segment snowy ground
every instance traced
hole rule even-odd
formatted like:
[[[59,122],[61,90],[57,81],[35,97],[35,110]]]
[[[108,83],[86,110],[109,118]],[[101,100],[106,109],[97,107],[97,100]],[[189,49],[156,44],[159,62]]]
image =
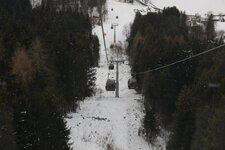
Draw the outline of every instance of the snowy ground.
[[[165,141],[159,137],[158,140],[154,146],[148,144],[142,136],[138,136],[138,132],[142,127],[142,120],[144,116],[144,109],[141,95],[137,95],[134,90],[129,90],[127,86],[127,82],[130,77],[130,68],[127,61],[123,64],[118,65],[120,74],[119,78],[120,88],[120,98],[115,98],[115,92],[107,92],[105,89],[105,84],[109,73],[110,73],[109,78],[115,78],[115,70],[109,72],[107,67],[102,35],[101,28],[97,25],[93,31],[99,38],[101,45],[100,62],[100,66],[97,70],[96,95],[87,99],[80,103],[80,105],[76,113],[68,114],[68,118],[66,118],[68,127],[71,128],[71,139],[72,147],[76,150],[148,150],[165,150]],[[108,17],[104,24],[107,47],[113,42],[113,30],[110,29],[112,23],[118,23],[117,32],[117,41],[125,42],[125,37],[122,33],[124,26],[132,22],[135,16],[133,9],[141,9],[144,7],[137,3],[132,4],[122,3],[115,0],[107,0],[108,10]],[[119,19],[115,19],[117,15]],[[126,60],[125,56],[122,57]]]

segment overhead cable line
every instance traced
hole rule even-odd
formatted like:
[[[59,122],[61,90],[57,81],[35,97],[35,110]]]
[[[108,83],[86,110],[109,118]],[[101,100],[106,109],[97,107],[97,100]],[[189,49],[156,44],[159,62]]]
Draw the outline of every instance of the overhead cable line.
[[[225,44],[221,44],[223,45],[218,46],[202,52],[191,56],[187,58],[183,59],[177,61],[163,66],[156,68],[141,72],[135,73],[131,73],[135,75],[136,75],[148,73],[159,70],[172,66],[173,66],[186,61],[191,59],[205,54],[216,50],[220,48],[225,47]]]
[[[107,51],[105,38],[105,34],[103,25],[102,16],[102,5],[101,0],[99,0],[100,13],[99,11],[100,15],[99,13],[100,17],[100,22],[102,30],[102,34],[103,38],[105,51],[106,55],[107,65],[109,65],[108,56]]]
[[[163,10],[159,8],[150,1],[149,0],[149,4],[153,6],[149,6],[155,9],[161,10]]]

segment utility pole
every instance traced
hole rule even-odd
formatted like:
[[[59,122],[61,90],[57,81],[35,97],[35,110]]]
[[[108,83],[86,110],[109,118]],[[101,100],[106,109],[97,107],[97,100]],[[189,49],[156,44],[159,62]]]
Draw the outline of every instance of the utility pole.
[[[119,97],[119,69],[118,65],[119,61],[118,63],[118,58],[117,56],[116,67],[117,71],[116,72],[116,91],[115,95],[116,93],[115,97]],[[117,55],[118,55],[118,54],[117,53]]]
[[[125,61],[123,60],[118,60],[118,48],[117,51],[117,60],[111,62],[117,63],[116,64],[116,70],[117,68],[116,73],[116,88],[115,97],[119,97],[119,63],[123,63]],[[116,45],[116,28],[118,25],[118,23],[114,23],[111,25],[111,29],[114,29],[114,51],[116,47],[115,43]]]
[[[111,62],[116,63],[116,70],[117,68],[116,73],[116,88],[115,97],[119,97],[119,63],[124,63],[124,60],[118,60],[118,59]]]
[[[115,48],[116,38],[116,27],[120,24],[116,23],[112,23],[114,24],[111,24],[111,29],[114,29],[114,41],[113,44],[114,42],[114,46]]]

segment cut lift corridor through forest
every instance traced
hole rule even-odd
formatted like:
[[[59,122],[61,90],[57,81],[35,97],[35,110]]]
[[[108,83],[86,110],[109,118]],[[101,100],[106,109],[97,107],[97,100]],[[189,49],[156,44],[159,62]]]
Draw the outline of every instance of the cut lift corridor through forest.
[[[127,59],[127,56],[123,53],[121,59],[125,59],[125,63],[119,65],[119,75],[120,97],[115,99],[115,92],[107,91],[105,89],[105,85],[108,78],[108,74],[110,72],[109,79],[116,79],[116,70],[109,70],[106,57],[104,43],[102,36],[102,30],[101,26],[96,26],[92,32],[98,36],[101,46],[99,67],[97,68],[96,94],[95,96],[87,98],[79,104],[79,108],[76,113],[70,113],[66,119],[68,128],[71,128],[71,141],[73,149],[82,150],[105,150],[111,148],[121,150],[153,150],[161,148],[165,150],[165,141],[159,136],[154,146],[148,143],[139,133],[143,128],[142,123],[144,116],[144,110],[143,101],[141,95],[136,94],[135,90],[129,90],[127,84],[129,78],[131,78],[130,69]],[[126,37],[123,33],[124,27],[132,23],[135,16],[134,9],[141,9],[145,7],[136,2],[133,4],[119,2],[115,0],[107,0],[108,15],[103,23],[107,48],[108,50],[111,43],[112,45],[114,38],[114,30],[111,29],[112,23],[118,23],[116,30],[116,36],[117,42],[125,43]],[[109,61],[113,59],[114,55],[109,49],[108,52]]]

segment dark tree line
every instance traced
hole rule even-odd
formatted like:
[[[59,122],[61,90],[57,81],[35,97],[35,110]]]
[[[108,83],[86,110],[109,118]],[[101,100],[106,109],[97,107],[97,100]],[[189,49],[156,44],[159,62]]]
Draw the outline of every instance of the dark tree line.
[[[0,0],[0,90],[0,149],[8,150],[27,149],[41,149],[48,150],[52,149],[57,150],[70,149],[69,138],[69,129],[67,129],[63,116],[66,112],[75,111],[77,103],[84,98],[93,94],[93,89],[95,85],[95,71],[94,67],[98,65],[99,53],[99,42],[97,36],[92,35],[92,27],[88,16],[84,13],[68,8],[66,9],[56,10],[54,6],[47,3],[32,10],[29,0],[9,0],[11,1]]]
[[[167,148],[169,150],[221,149],[225,148],[224,141],[225,127],[221,125],[225,123],[225,119],[222,113],[224,110],[224,70],[225,60],[225,49],[221,47],[218,51],[212,52],[203,56],[189,60],[171,67],[149,73],[136,75],[139,86],[139,90],[144,90],[146,114],[144,121],[144,125],[147,133],[147,138],[150,142],[156,137],[159,132],[159,125],[172,131]],[[215,39],[215,29],[212,15],[209,17],[205,30],[200,27],[188,27],[186,24],[186,15],[178,10],[174,7],[165,9],[161,12],[157,13],[150,13],[145,16],[137,14],[131,29],[131,35],[128,39],[129,45],[127,50],[130,60],[133,73],[140,72],[166,65],[179,60],[186,58],[203,51],[222,44],[223,39]]]
[[[103,15],[105,13],[107,13],[103,11],[107,11],[106,6],[106,0],[44,0],[42,1],[43,5],[50,5],[56,9],[57,10],[66,9],[70,9],[75,10],[82,13],[91,15],[92,14],[89,14],[93,12],[93,8],[97,8],[98,12],[100,12],[102,10]]]

